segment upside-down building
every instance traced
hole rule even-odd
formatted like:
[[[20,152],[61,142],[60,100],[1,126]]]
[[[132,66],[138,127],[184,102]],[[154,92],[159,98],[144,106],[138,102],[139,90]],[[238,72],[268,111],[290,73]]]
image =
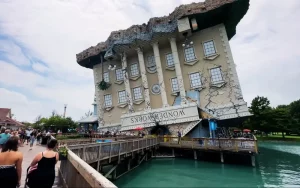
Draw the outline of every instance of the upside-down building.
[[[112,32],[107,40],[85,50],[77,55],[77,63],[84,67],[93,69],[98,122],[99,130],[116,130],[123,131],[141,128],[153,133],[159,130],[165,134],[169,133],[176,135],[179,130],[183,136],[205,137],[210,135],[210,131],[218,126],[235,126],[239,124],[249,115],[247,104],[244,100],[229,42],[236,32],[236,27],[249,8],[249,0],[208,0],[204,2],[194,3],[180,6],[167,16],[151,18],[147,24],[134,25],[127,29]]]

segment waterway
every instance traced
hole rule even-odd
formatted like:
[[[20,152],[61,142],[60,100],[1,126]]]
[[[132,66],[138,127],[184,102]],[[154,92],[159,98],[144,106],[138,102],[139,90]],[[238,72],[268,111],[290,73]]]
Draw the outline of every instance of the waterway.
[[[230,187],[300,187],[300,143],[284,142],[261,142],[259,145],[260,153],[257,159],[257,167],[253,168],[249,166],[216,163],[200,161],[195,161],[191,159],[154,159],[144,163],[139,167],[131,172],[123,176],[114,183],[120,188],[145,187]]]

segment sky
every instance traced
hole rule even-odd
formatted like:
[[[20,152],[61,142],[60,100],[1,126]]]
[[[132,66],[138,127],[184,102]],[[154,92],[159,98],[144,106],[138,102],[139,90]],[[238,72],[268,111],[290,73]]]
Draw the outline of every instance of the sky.
[[[38,115],[49,116],[53,110],[63,115],[64,104],[67,104],[67,116],[71,116],[75,120],[79,120],[87,111],[92,110],[92,104],[94,96],[94,84],[92,70],[79,66],[76,61],[76,54],[107,39],[111,31],[127,28],[134,24],[146,23],[152,17],[167,15],[181,4],[191,3],[197,0],[88,0],[0,0],[0,108],[10,108],[18,121],[24,121],[33,122]],[[254,97],[258,95],[268,97],[272,106],[289,103],[300,98],[300,50],[299,46],[300,38],[300,0],[250,0],[250,9],[237,27],[237,33],[230,41],[231,47],[244,97],[249,106]]]

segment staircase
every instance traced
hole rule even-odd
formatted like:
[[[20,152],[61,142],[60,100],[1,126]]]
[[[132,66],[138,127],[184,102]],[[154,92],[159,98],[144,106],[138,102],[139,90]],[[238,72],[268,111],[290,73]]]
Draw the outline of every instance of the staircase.
[[[202,121],[202,119],[200,120],[191,122],[183,131],[182,133],[182,137],[183,137],[188,133],[197,125]]]

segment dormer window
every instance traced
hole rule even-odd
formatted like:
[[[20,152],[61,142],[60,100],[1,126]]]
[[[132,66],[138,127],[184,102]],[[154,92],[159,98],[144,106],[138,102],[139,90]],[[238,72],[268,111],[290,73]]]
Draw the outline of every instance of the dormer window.
[[[175,66],[174,64],[173,55],[172,53],[168,53],[167,55],[166,53],[166,64],[167,68],[171,68]]]
[[[176,93],[179,92],[179,86],[177,78],[175,77],[176,78],[172,78],[171,81],[172,93]]]
[[[190,62],[196,60],[197,60],[195,53],[194,48],[193,46],[188,46],[190,47],[185,47],[184,50],[185,60],[186,62]]]
[[[139,76],[139,70],[138,65],[136,62],[134,65],[133,63],[130,67],[130,69],[131,77],[135,77]]]
[[[124,79],[124,74],[122,69],[120,68],[121,69],[116,69],[115,74],[116,72],[116,81],[123,81]]]
[[[110,81],[109,78],[109,72],[104,72],[103,77],[103,78],[105,82],[109,82]]]
[[[207,41],[203,43],[204,55],[207,57],[214,55],[216,55],[216,50],[215,45],[213,40],[209,40],[211,41]]]
[[[110,94],[106,94],[108,95],[104,95],[104,106],[107,108],[112,106],[112,95]]]
[[[222,74],[221,68],[219,67],[214,68],[210,69],[211,77],[211,83],[214,84],[223,83],[224,81]]]

